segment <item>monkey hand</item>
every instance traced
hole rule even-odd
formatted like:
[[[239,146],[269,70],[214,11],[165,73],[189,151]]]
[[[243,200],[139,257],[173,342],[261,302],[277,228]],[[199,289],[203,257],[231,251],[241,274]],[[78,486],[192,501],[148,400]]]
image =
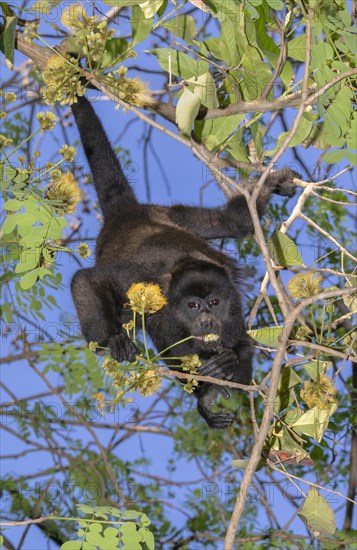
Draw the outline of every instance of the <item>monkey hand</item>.
[[[221,348],[218,352],[205,362],[199,370],[199,375],[205,376],[209,376],[223,380],[233,381],[237,378],[238,360],[236,353],[232,349],[226,348]],[[230,398],[229,391],[224,387],[220,387],[220,392],[226,400]]]
[[[296,186],[294,183],[294,178],[300,179],[300,175],[292,169],[288,168],[284,168],[272,173],[270,173],[267,179],[267,185],[271,188],[273,193],[283,196],[291,197],[295,195],[296,190]]]
[[[224,409],[214,410],[216,408],[215,403],[217,396],[221,393],[226,398],[227,398],[221,390],[223,389],[213,384],[208,384],[204,383],[199,390],[197,407],[199,413],[211,428],[218,429],[226,429],[234,422],[235,416],[230,412]]]
[[[134,342],[128,337],[126,333],[122,331],[118,334],[109,337],[107,341],[107,348],[109,346],[110,354],[113,358],[119,362],[126,361],[131,363],[135,361],[138,354],[138,349]]]

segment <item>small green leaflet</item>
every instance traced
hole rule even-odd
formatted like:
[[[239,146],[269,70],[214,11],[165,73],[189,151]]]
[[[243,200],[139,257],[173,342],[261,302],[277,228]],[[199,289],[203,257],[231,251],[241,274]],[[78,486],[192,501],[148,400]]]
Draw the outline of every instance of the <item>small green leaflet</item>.
[[[269,241],[267,242],[270,255],[272,259],[276,265],[285,267],[292,266],[304,266],[302,258],[294,242],[285,234],[280,231],[275,231]]]
[[[259,329],[246,331],[250,336],[260,344],[270,347],[276,348],[279,344],[279,337],[283,329],[283,326],[276,326],[272,327],[266,327]]]
[[[337,408],[336,403],[328,403],[326,409],[321,409],[317,406],[310,409],[305,413],[294,423],[290,425],[296,432],[305,434],[315,439],[316,441],[321,442],[323,436],[328,426],[330,418]]]
[[[164,3],[164,0],[148,0],[139,4],[141,9],[143,12],[146,19],[149,19],[153,17],[157,12],[160,8],[163,3]]]
[[[188,88],[185,88],[177,104],[176,109],[176,121],[180,130],[185,134],[190,134],[192,129],[193,123],[198,113],[200,106],[201,102],[199,97],[195,94],[191,92]]]
[[[12,64],[14,61],[14,49],[16,33],[16,29],[18,18],[15,16],[7,16],[5,19],[5,27],[0,37],[0,49],[4,54],[7,60]]]
[[[160,65],[164,70],[175,75],[185,79],[189,79],[195,76],[197,77],[209,71],[209,64],[205,61],[197,60],[182,52],[168,48],[157,48],[152,50],[148,50],[148,52],[154,54],[157,58]]]
[[[152,28],[153,18],[146,18],[142,10],[139,6],[133,6],[132,13],[130,20],[132,29],[132,46],[136,45],[142,42],[150,33]]]
[[[216,93],[216,88],[214,80],[210,73],[208,71],[202,75],[189,79],[187,82],[191,89],[193,86],[193,91],[200,99],[201,103],[209,109],[213,109],[218,108],[219,105]]]
[[[182,15],[169,20],[162,23],[162,26],[169,30],[173,35],[183,39],[189,44],[192,44],[195,37],[197,33],[196,23],[192,16],[186,15]]]
[[[321,535],[329,535],[334,534],[336,530],[336,526],[334,514],[324,497],[313,487],[311,487],[302,508],[298,514],[309,529],[317,537]]]

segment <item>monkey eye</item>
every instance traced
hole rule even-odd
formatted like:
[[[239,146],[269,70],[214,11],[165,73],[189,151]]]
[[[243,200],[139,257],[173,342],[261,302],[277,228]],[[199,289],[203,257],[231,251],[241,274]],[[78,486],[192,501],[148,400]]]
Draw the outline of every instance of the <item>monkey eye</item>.
[[[190,301],[187,305],[189,309],[198,309],[200,308],[200,304],[198,302]]]
[[[210,300],[208,305],[211,307],[214,306],[218,306],[220,304],[220,300],[217,298]]]

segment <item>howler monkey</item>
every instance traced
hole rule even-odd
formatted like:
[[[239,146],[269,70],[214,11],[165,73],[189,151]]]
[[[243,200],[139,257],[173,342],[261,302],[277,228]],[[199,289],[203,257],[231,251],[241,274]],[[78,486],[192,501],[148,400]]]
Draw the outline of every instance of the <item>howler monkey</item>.
[[[97,241],[95,267],[78,270],[72,281],[72,291],[83,335],[87,341],[94,341],[109,348],[111,356],[118,361],[134,361],[138,350],[121,326],[129,318],[124,306],[128,300],[126,293],[134,282],[158,283],[167,299],[167,305],[147,319],[147,329],[159,352],[190,335],[201,337],[189,340],[168,351],[175,357],[190,354],[198,354],[202,362],[199,374],[249,385],[251,379],[253,347],[244,326],[240,293],[236,280],[236,268],[232,260],[208,244],[205,239],[240,238],[253,232],[253,225],[245,198],[239,195],[231,199],[221,208],[205,208],[180,205],[166,206],[139,204],[126,178],[104,130],[89,101],[84,97],[79,97],[72,109],[93,177],[104,220],[104,224]],[[226,428],[234,421],[233,415],[226,410],[214,411],[214,403],[218,394],[229,399],[229,393],[226,388],[207,383],[200,383],[196,391],[199,412],[211,428]],[[269,174],[257,201],[258,214],[262,216],[271,193],[292,196],[295,192],[293,180],[296,174],[287,168]],[[206,342],[202,337],[214,333],[216,340]],[[247,184],[255,185],[253,177]]]

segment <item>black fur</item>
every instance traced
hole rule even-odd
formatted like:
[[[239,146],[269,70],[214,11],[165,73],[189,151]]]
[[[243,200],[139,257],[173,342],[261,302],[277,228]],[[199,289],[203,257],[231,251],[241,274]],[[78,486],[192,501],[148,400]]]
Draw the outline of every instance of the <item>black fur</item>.
[[[154,282],[159,284],[169,302],[163,309],[147,318],[147,327],[154,343],[159,351],[190,335],[201,337],[172,348],[171,355],[176,356],[198,353],[203,363],[200,374],[249,385],[251,378],[253,349],[244,327],[240,294],[236,284],[236,268],[229,258],[206,243],[204,239],[231,237],[238,238],[253,232],[253,226],[245,198],[241,196],[234,197],[222,208],[205,208],[177,205],[169,207],[143,204],[139,204],[121,168],[100,122],[88,100],[82,96],[72,107],[83,145],[93,176],[104,219],[104,225],[97,240],[96,267],[77,271],[72,282],[72,291],[83,334],[87,341],[94,341],[109,347],[111,355],[119,361],[134,361],[137,350],[122,328],[128,314],[122,307],[128,300],[126,293],[134,282]],[[229,398],[229,391],[216,385],[202,383],[197,390],[198,410],[212,428],[225,428],[233,422],[232,414],[225,411],[213,412],[213,405],[218,393]],[[293,179],[295,175],[291,170],[283,169],[270,175],[258,198],[258,212],[262,215],[272,192],[289,196],[295,194]],[[213,333],[218,336],[217,342],[204,343],[202,336]],[[255,185],[253,179],[246,181],[244,185]]]

